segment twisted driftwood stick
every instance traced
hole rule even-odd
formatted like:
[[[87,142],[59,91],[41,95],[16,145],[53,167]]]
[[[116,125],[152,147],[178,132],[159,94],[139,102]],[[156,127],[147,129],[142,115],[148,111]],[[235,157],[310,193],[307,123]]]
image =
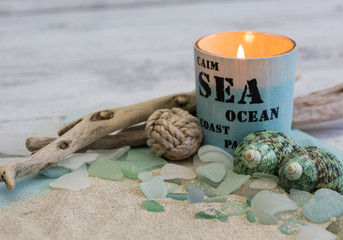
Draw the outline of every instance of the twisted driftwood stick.
[[[330,88],[323,90],[301,97],[296,98],[294,102],[293,120],[292,123],[293,127],[298,127],[306,125],[311,124],[329,121],[336,120],[343,118],[343,83]]]
[[[27,175],[55,165],[59,161],[80,149],[90,144],[96,140],[117,130],[123,129],[133,125],[147,120],[152,113],[158,109],[167,108],[180,107],[191,112],[195,112],[196,101],[194,91],[189,93],[177,94],[167,96],[125,107],[100,111],[95,113],[89,114],[67,125],[59,131],[60,137],[55,140],[32,155],[15,162],[10,163],[0,167],[0,181],[5,181],[7,189],[11,190],[15,188],[15,178]]]

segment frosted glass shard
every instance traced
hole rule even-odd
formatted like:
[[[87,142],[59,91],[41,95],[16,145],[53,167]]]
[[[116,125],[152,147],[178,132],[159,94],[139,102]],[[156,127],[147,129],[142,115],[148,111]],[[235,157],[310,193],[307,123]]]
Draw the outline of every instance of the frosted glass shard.
[[[112,161],[108,160],[103,160],[105,161],[97,161],[93,163],[92,164],[89,168],[88,171],[89,175],[92,176],[108,179],[115,180],[120,180],[123,176],[123,174],[121,168]]]
[[[218,187],[216,191],[216,194],[219,195],[228,195],[234,191],[238,188],[250,178],[250,175],[243,175],[234,173],[232,170],[229,170],[225,179]]]
[[[321,223],[326,221],[333,217],[339,216],[339,215],[343,214],[343,196],[337,192],[330,189],[323,188],[318,190],[314,193],[314,200],[307,203],[302,207],[302,212],[306,218],[313,222],[317,223]]]
[[[233,164],[233,156],[228,153],[220,148],[214,146],[208,145],[203,145],[203,146],[199,148],[198,153],[200,159],[204,162],[216,162],[224,164],[227,169],[231,169],[232,170],[234,169]]]
[[[161,168],[161,172],[160,173],[163,178],[163,179],[167,180],[172,179],[192,179],[196,178],[196,175],[194,171],[193,170],[183,166],[175,164],[167,163]]]
[[[52,188],[63,188],[73,190],[79,190],[87,188],[91,185],[90,180],[86,174],[80,169],[80,170],[65,174],[49,184]]]
[[[167,194],[167,188],[161,176],[155,176],[157,177],[153,177],[151,180],[143,182],[140,183],[140,187],[145,196],[149,199],[162,199],[166,198]]]
[[[221,163],[210,163],[212,164],[205,165],[200,167],[196,169],[196,172],[198,175],[208,179],[213,182],[218,183],[223,179],[226,173],[225,165],[224,165]]]
[[[252,181],[247,181],[234,191],[233,190],[232,194],[241,196],[248,197],[252,195],[256,195],[257,193],[261,191],[261,189],[254,189],[249,187],[249,186],[251,182]]]
[[[275,188],[277,187],[277,183],[275,181],[268,179],[257,179],[250,183],[249,187],[251,188],[258,189],[270,190]]]
[[[203,191],[199,188],[195,187],[195,188],[190,189],[187,194],[187,198],[190,203],[200,203],[204,201],[204,196],[205,196]]]
[[[250,223],[255,223],[256,221],[256,219],[253,211],[249,210],[247,211],[246,212],[246,217]]]
[[[205,195],[209,197],[213,197],[215,196],[215,192],[213,188],[209,185],[205,183],[201,182],[195,182],[197,183],[193,183],[185,184],[184,187],[186,191],[188,191],[192,188],[196,187],[201,189],[204,193]]]
[[[149,171],[154,169],[163,167],[167,162],[162,158],[157,156],[147,147],[143,147],[139,148],[131,149],[128,153],[128,155],[126,161],[130,162],[134,165],[139,169],[143,171]]]
[[[214,182],[210,180],[207,178],[203,177],[199,175],[198,176],[198,180],[209,185],[214,188],[217,188],[220,184],[220,182]]]
[[[322,240],[334,240],[336,239],[336,235],[322,228],[312,225],[303,225],[299,233],[296,237],[296,240],[307,240],[311,239]]]
[[[279,183],[279,177],[276,176],[271,174],[263,173],[253,173],[253,177],[259,178],[262,179],[269,179],[274,181],[278,183]]]
[[[31,154],[31,152],[27,150],[25,143],[27,138],[28,137],[24,136],[22,137],[8,137],[1,139],[0,140],[0,153],[2,153],[8,155],[23,156],[27,156]]]
[[[130,146],[122,146],[124,147],[108,150],[95,150],[87,151],[88,154],[88,152],[93,153],[97,153],[98,155],[98,156],[95,161],[111,160],[113,161],[118,159],[119,158],[124,154],[130,150]]]
[[[212,208],[196,213],[194,217],[200,219],[216,219],[222,222],[226,222],[228,219],[228,215],[224,214],[217,210]]]
[[[81,154],[74,154],[62,160],[57,163],[57,166],[63,167],[71,169],[76,169],[80,167],[82,165],[86,163],[90,163],[96,160],[98,154],[94,153],[83,153]]]
[[[290,192],[290,198],[295,202],[296,202],[299,207],[301,207],[313,199],[313,195],[312,194],[308,192],[295,189],[291,189]]]
[[[146,200],[142,202],[142,203],[146,210],[150,211],[151,212],[159,212],[164,211],[164,207],[157,202],[153,200]]]
[[[275,215],[270,214],[264,210],[263,210],[257,214],[254,211],[254,213],[260,224],[265,225],[274,225],[278,223],[278,219],[275,217],[273,216]]]
[[[124,161],[120,161],[116,160],[118,161],[113,161],[114,164],[118,165],[121,169],[124,175],[125,176],[131,178],[136,179],[138,178],[138,174],[142,172],[142,170],[137,168],[137,167],[130,162]]]
[[[249,195],[246,201],[246,203],[249,205],[247,206],[251,206],[251,202],[254,196],[255,195],[250,195],[250,197]]]
[[[215,197],[211,197],[206,199],[205,200],[206,203],[217,202],[226,202],[228,198],[226,197],[228,196],[219,196]]]
[[[297,233],[301,228],[304,224],[304,223],[299,222],[292,219],[289,219],[284,221],[283,225],[281,225],[278,229],[282,234],[291,235],[293,235]]]
[[[296,210],[298,207],[296,203],[287,197],[287,196],[275,193],[265,190],[263,190],[255,195],[252,200],[251,203],[251,208],[257,218],[260,222],[273,222],[272,218],[270,217],[271,215],[274,219],[274,214],[275,214],[279,212],[290,210]]]
[[[245,202],[241,201],[233,200],[228,200],[228,201],[222,204],[221,207],[221,211],[226,214],[230,216],[237,216],[245,214],[245,210],[248,206]]]
[[[143,182],[146,181],[148,181],[152,179],[153,177],[150,172],[147,172],[145,171],[138,174],[138,179]]]
[[[38,137],[58,137],[58,132],[64,125],[63,119],[57,118],[42,125],[35,129],[32,135]]]
[[[168,195],[168,199],[169,198],[180,201],[184,201],[188,199],[186,198],[188,198],[186,193],[168,193],[167,197]]]
[[[202,166],[208,164],[208,162],[205,162],[201,161],[198,155],[199,154],[195,154],[193,158],[193,169],[196,170],[197,168]]]
[[[45,176],[49,178],[57,178],[65,174],[70,172],[71,170],[67,168],[56,166],[58,167],[55,167],[47,168],[39,172],[40,174]]]
[[[335,234],[337,234],[341,231],[343,231],[343,215],[342,215],[338,217],[337,216],[336,220],[331,223],[326,229],[327,230]]]
[[[174,183],[169,182],[165,182],[166,185],[168,190],[168,193],[174,193],[179,187],[179,185]]]

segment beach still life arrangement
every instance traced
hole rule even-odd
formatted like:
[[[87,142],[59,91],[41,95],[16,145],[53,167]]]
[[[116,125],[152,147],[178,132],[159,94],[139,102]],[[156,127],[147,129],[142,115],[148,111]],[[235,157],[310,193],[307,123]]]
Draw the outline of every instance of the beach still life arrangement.
[[[16,191],[16,181],[38,174],[45,176],[50,187],[78,190],[90,187],[90,176],[119,181],[125,177],[141,180],[140,189],[147,199],[141,202],[145,209],[152,212],[164,212],[163,199],[169,198],[178,201],[187,201],[191,204],[208,202],[208,208],[194,214],[195,219],[216,219],[224,223],[232,216],[245,215],[248,222],[269,225],[274,225],[284,221],[278,228],[282,234],[297,235],[297,239],[307,239],[311,236],[321,236],[325,239],[343,238],[343,159],[326,149],[312,144],[305,144],[293,136],[293,128],[311,127],[343,118],[343,84],[294,99],[293,105],[293,88],[295,73],[296,43],[284,36],[252,32],[229,32],[199,39],[195,45],[196,91],[170,95],[125,107],[102,110],[79,117],[68,116],[53,126],[65,125],[58,131],[58,138],[46,137],[32,137],[27,139],[26,146],[33,154],[0,166],[0,178],[9,190]],[[326,230],[309,223],[322,223],[336,217]],[[245,196],[246,201],[231,200],[230,195]],[[275,41],[269,49],[261,48],[265,41]],[[279,184],[287,193],[278,193],[274,191]],[[179,162],[192,161],[192,167],[185,167]],[[245,51],[242,56],[237,53],[242,44]],[[234,47],[225,50],[216,40],[225,45]],[[274,69],[270,75],[266,74],[270,68]],[[212,206],[216,202],[220,208]]]

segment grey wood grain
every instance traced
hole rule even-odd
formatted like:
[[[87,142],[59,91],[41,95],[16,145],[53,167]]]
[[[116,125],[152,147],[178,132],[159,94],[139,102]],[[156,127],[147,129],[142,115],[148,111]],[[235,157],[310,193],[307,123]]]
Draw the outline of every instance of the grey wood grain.
[[[299,45],[298,70],[302,74],[302,78],[296,85],[296,97],[343,82],[343,35],[342,31],[343,15],[343,4],[341,0],[323,1],[266,1],[166,1],[159,0],[143,1],[89,1],[73,0],[53,1],[33,0],[8,1],[0,0],[0,138],[27,135],[36,127],[50,119],[99,105],[122,106],[168,94],[194,89],[193,42],[203,35],[223,31],[247,30],[272,32],[288,36],[294,39]],[[310,133],[343,150],[343,126],[337,126],[332,130],[319,133],[315,131]]]

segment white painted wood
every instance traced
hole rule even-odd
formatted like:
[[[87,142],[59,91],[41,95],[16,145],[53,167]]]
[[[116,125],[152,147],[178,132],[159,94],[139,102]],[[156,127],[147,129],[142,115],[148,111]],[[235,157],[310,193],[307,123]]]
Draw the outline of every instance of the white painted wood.
[[[295,85],[296,91],[294,95],[298,96],[343,82],[343,33],[342,29],[343,17],[343,4],[342,0],[320,1],[303,0],[277,1],[260,0],[244,1],[213,1],[209,2],[183,1],[168,1],[168,4],[158,0],[148,1],[91,1],[71,0],[55,1],[33,0],[23,1],[0,0],[0,138],[28,135],[39,125],[56,117],[99,105],[121,106],[168,94],[190,90],[194,88],[193,42],[201,36],[222,31],[247,30],[271,32],[289,36],[299,44],[298,69],[303,78]],[[313,135],[343,150],[343,126],[339,126],[331,130],[311,131]]]

